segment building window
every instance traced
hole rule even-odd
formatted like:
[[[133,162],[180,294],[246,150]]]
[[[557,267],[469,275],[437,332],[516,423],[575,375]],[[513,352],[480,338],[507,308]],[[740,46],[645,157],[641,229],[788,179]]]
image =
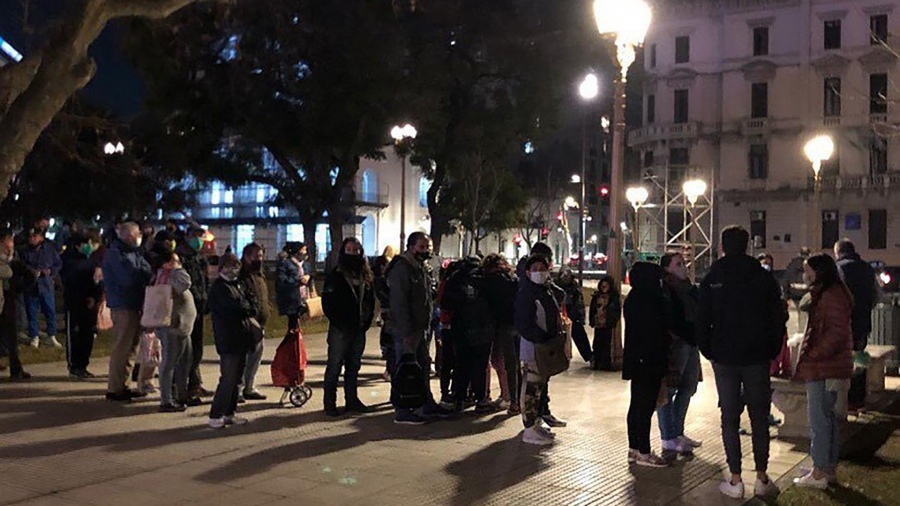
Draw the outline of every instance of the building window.
[[[674,90],[674,123],[679,124],[688,122],[689,112],[689,100],[688,89]]]
[[[231,207],[225,207],[224,210],[223,216],[225,219],[229,219],[233,218],[234,213],[234,209]]]
[[[291,224],[286,226],[286,242],[303,242],[304,238],[303,227],[299,224]]]
[[[883,209],[874,209],[869,210],[868,221],[868,245],[869,249],[886,249],[887,245],[887,211]]]
[[[837,77],[829,77],[824,80],[824,116],[826,117],[841,116],[841,79]]]
[[[315,237],[315,241],[317,250],[316,261],[319,262],[324,262],[330,252],[331,243],[329,226],[325,224],[320,224],[316,226]]]
[[[656,45],[655,43],[650,46],[650,50],[649,63],[650,68],[655,68],[657,64],[657,43]]]
[[[882,14],[878,15],[870,16],[870,41],[871,45],[875,45],[886,44],[888,39],[888,14]]]
[[[643,163],[644,167],[652,167],[654,163],[654,155],[653,151],[646,151],[644,154],[644,158]]]
[[[279,208],[275,206],[270,206],[268,209],[268,214],[269,218],[277,218],[279,215]]]
[[[768,152],[766,144],[751,144],[748,154],[749,164],[749,175],[750,179],[766,179],[768,172]]]
[[[223,199],[224,203],[229,204],[233,204],[234,202],[234,193],[233,189],[230,188],[225,190]]]
[[[870,114],[887,114],[887,74],[870,74]]]
[[[255,216],[258,218],[264,218],[266,217],[265,212],[265,207],[263,206],[256,206],[255,211]]]
[[[254,225],[238,225],[236,228],[234,251],[236,255],[241,255],[243,248],[254,240]]]
[[[431,182],[427,178],[423,176],[420,180],[419,187],[419,204],[421,208],[426,209],[428,208],[428,192],[431,187]]]
[[[870,141],[869,150],[869,156],[870,174],[874,175],[887,173],[888,169],[888,156],[887,139],[880,137],[875,137]]]
[[[669,155],[669,165],[676,166],[685,166],[690,163],[689,152],[687,148],[671,148]]]
[[[675,38],[675,64],[689,62],[690,52],[690,40],[689,36],[680,36]]]
[[[758,56],[769,55],[769,27],[765,26],[753,28],[753,55]]]
[[[753,83],[751,86],[751,118],[766,118],[768,115],[768,87],[767,83]]]
[[[362,243],[365,254],[370,255],[377,254],[377,229],[375,219],[372,215],[367,215],[362,224]]]
[[[256,185],[256,203],[262,203],[266,201],[268,197],[267,196],[267,188],[262,185]]]
[[[651,94],[647,96],[647,112],[646,116],[647,120],[647,124],[651,124],[655,123],[655,94]]]
[[[220,182],[213,182],[211,186],[210,203],[212,205],[218,205],[221,201],[221,190],[223,186]]]
[[[213,219],[219,219],[221,215],[221,208],[217,207],[213,207],[210,211],[210,217]]]
[[[753,246],[757,249],[766,249],[766,211],[751,211],[750,216],[750,235]]]
[[[824,49],[826,50],[841,49],[841,20],[836,20],[824,21]]]
[[[836,210],[827,210],[822,212],[822,219],[821,223],[822,233],[822,242],[820,246],[823,249],[831,249],[839,239],[839,212]]]

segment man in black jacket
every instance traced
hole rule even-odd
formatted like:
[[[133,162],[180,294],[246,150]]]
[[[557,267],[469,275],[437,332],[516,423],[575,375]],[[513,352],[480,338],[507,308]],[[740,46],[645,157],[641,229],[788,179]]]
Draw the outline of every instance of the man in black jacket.
[[[722,435],[731,478],[721,483],[719,489],[723,494],[736,498],[743,497],[744,487],[741,477],[741,446],[739,436],[739,424],[744,404],[747,404],[752,430],[752,442],[757,474],[755,495],[766,495],[777,491],[767,474],[769,447],[768,419],[771,407],[771,390],[769,374],[770,361],[779,353],[786,328],[786,315],[776,280],[753,258],[746,254],[749,238],[748,232],[740,226],[728,226],[721,233],[721,246],[725,256],[715,262],[700,286],[700,304],[697,322],[697,339],[700,350],[713,364],[721,412]]]
[[[876,302],[877,296],[877,289],[874,269],[857,254],[854,243],[848,239],[843,238],[834,245],[834,252],[839,273],[853,296],[853,306],[851,314],[851,327],[853,335],[853,350],[859,352],[864,351],[872,328],[871,321],[871,312]],[[857,410],[865,404],[866,388],[866,377],[864,369],[853,375],[848,396],[848,403],[851,410]]]
[[[94,277],[97,264],[89,257],[99,245],[99,234],[93,234],[89,237],[81,234],[74,234],[62,256],[63,266],[61,272],[61,278],[63,283],[66,314],[66,333],[67,337],[66,352],[69,374],[72,379],[88,379],[95,376],[87,370],[96,332],[98,312],[98,305],[103,294],[101,286],[96,282]]]

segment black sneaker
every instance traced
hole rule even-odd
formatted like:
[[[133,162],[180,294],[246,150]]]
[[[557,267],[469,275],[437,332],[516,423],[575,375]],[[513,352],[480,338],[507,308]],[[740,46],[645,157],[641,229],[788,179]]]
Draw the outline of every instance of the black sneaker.
[[[489,401],[480,401],[476,406],[474,411],[478,414],[487,414],[492,413],[497,411],[498,409],[497,405],[494,404]]]
[[[198,397],[190,397],[190,398],[179,400],[179,403],[185,406],[189,407],[193,407],[202,405],[203,401]]]
[[[159,412],[164,413],[172,413],[183,412],[186,410],[186,406],[182,405],[170,404],[164,404],[159,407]]]
[[[107,392],[105,396],[106,400],[110,401],[121,402],[126,402],[131,401],[133,395],[130,395],[130,391],[127,390],[123,392]]]
[[[196,396],[203,398],[213,397],[213,396],[215,392],[213,391],[208,390],[202,387],[198,387],[195,392]]]
[[[247,391],[243,392],[243,398],[246,400],[266,400],[267,396],[255,390]]]
[[[144,391],[135,389],[129,389],[128,391],[127,389],[128,395],[132,398],[141,398],[145,397],[149,394],[148,393]]]
[[[347,412],[351,412],[363,414],[374,412],[373,408],[370,407],[358,400],[352,402],[348,402],[345,408]]]
[[[10,377],[12,381],[23,381],[28,380],[32,378],[31,374],[23,370],[20,370],[15,372],[11,372]]]
[[[335,407],[326,407],[324,410],[326,416],[331,417],[339,417],[343,414]]]

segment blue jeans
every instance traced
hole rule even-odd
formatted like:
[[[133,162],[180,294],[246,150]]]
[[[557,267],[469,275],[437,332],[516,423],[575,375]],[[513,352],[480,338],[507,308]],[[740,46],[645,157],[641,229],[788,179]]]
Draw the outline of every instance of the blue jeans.
[[[699,379],[700,367],[699,353],[697,348],[679,339],[673,345],[671,360],[680,373],[680,380],[677,386],[668,388],[668,403],[656,409],[661,438],[666,441],[675,439],[684,434],[684,423],[692,395],[696,392]]]
[[[835,407],[838,393],[833,391],[826,391],[825,380],[806,382],[808,406],[808,416],[810,424],[811,434],[810,454],[815,467],[828,473],[834,472],[839,458],[840,445],[839,434],[839,424],[835,414]]]
[[[39,311],[43,313],[47,322],[47,331],[48,337],[55,337],[57,333],[55,298],[52,292],[40,290],[37,295],[25,295],[25,303],[28,320],[28,336],[33,338],[39,335],[39,326],[38,317]]]

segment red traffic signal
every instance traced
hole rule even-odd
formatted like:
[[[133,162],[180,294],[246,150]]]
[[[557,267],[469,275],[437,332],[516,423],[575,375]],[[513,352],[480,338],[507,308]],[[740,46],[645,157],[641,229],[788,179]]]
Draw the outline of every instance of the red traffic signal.
[[[609,187],[605,185],[603,185],[599,187],[598,192],[601,197],[606,197],[609,195],[610,191]]]

